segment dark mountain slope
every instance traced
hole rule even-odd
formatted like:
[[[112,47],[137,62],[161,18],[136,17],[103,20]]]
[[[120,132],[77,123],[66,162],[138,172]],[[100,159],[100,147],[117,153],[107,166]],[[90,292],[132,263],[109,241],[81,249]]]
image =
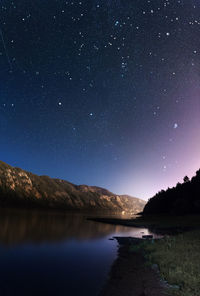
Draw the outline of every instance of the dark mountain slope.
[[[191,180],[186,176],[183,184],[177,183],[176,187],[170,188],[165,191],[163,190],[155,195],[155,196],[148,201],[144,208],[143,215],[152,214],[200,214],[200,170],[198,170],[195,175]]]
[[[34,207],[55,208],[81,210],[106,210],[118,212],[126,211],[134,213],[140,212],[146,203],[142,200],[126,196],[116,195],[105,189],[93,186],[81,185],[78,186],[66,181],[58,179],[53,179],[47,176],[38,176],[29,172],[27,172],[19,168],[15,168],[5,163],[0,161],[0,206],[19,206]]]

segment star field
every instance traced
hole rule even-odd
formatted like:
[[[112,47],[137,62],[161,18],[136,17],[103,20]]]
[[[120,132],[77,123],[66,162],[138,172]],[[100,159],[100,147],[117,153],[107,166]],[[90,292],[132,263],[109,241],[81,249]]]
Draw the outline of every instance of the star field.
[[[199,76],[200,62],[200,5],[198,1],[168,0],[142,0],[60,1],[52,0],[48,1],[30,0],[14,1],[2,0],[0,8],[0,110],[1,160],[39,174],[44,174],[65,179],[77,184],[87,184],[105,187],[116,193],[126,193],[143,198],[149,198],[160,189],[174,185],[186,175],[192,176],[200,166],[200,80]]]

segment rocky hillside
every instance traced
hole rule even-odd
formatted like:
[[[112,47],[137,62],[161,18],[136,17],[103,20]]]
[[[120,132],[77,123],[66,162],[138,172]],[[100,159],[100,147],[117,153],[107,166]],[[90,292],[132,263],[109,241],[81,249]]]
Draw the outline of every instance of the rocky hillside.
[[[124,195],[116,195],[105,189],[93,186],[79,185],[75,185],[66,181],[58,179],[53,179],[47,176],[38,176],[36,175],[18,168],[13,167],[5,163],[0,161],[0,206],[16,206],[35,207],[68,209],[81,210],[106,210],[118,212],[123,212],[121,211],[136,213],[142,211],[145,204],[143,200]]]

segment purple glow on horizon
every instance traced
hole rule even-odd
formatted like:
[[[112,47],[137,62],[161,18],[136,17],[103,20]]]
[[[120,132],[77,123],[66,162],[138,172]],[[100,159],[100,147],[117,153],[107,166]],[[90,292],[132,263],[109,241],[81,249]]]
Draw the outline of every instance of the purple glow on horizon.
[[[101,186],[119,194],[126,193],[141,198],[148,199],[158,191],[173,186],[186,175],[193,176],[200,167],[200,78],[199,74],[200,58],[199,18],[200,12],[200,3],[192,1],[149,1],[145,0],[107,1],[60,1],[52,0],[48,3],[39,0],[14,2],[3,0],[0,12],[1,25],[0,58],[0,110],[1,160],[38,174],[65,179],[76,184],[84,184]]]

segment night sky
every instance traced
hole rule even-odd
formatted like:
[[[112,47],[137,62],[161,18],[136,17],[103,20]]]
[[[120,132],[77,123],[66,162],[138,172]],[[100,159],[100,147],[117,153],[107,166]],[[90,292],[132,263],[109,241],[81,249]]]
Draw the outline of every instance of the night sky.
[[[126,193],[138,197],[147,199],[159,190],[174,185],[186,175],[191,177],[200,166],[200,0],[150,0],[84,0],[80,1],[46,0],[23,0],[17,1],[1,0],[0,13],[0,142],[1,160],[18,167],[43,175],[65,179],[76,184],[84,184],[102,186],[118,194]]]

